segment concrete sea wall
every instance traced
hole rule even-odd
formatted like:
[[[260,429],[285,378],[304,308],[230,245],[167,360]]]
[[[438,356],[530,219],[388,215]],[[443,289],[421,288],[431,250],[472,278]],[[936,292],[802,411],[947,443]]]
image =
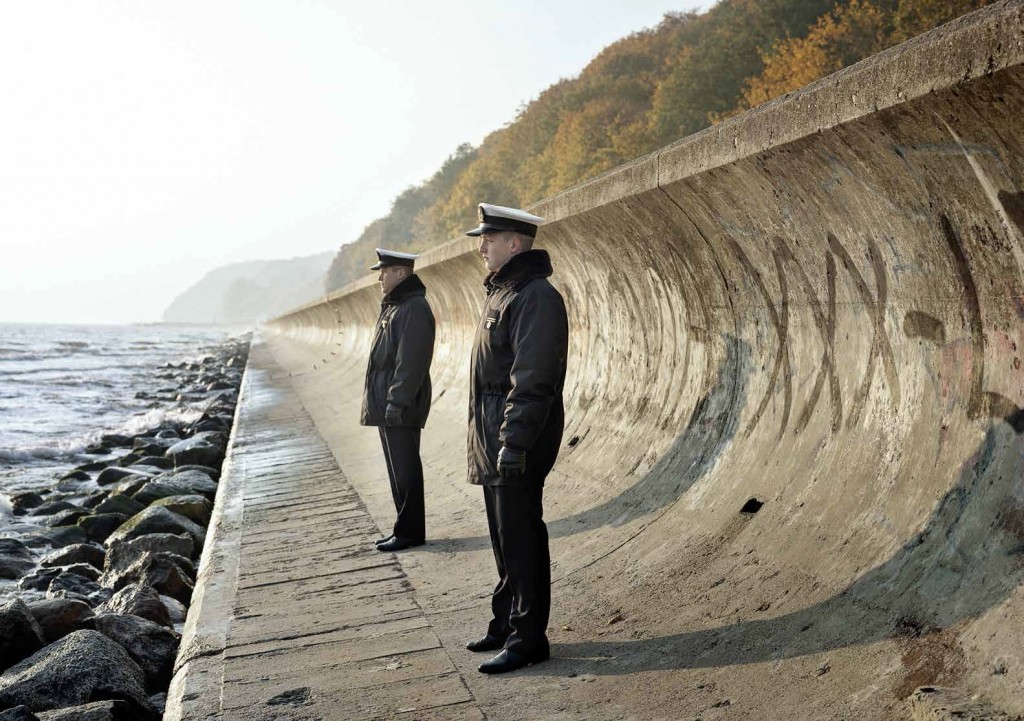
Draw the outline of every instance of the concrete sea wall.
[[[638,625],[640,637],[601,641],[596,651],[656,671],[735,668],[748,684],[815,675],[796,661],[828,655],[837,688],[806,691],[783,681],[776,693],[842,715],[859,709],[871,718],[898,706],[921,684],[948,684],[976,692],[1007,711],[1024,712],[1024,437],[1024,2],[992,6],[534,206],[547,220],[537,245],[549,249],[572,326],[563,450],[545,491],[554,565],[555,619],[573,618],[578,627],[600,614],[595,598]],[[365,359],[379,307],[379,290],[369,278],[273,321],[269,342],[347,475],[364,475],[370,505],[388,506],[374,432],[356,426]],[[474,490],[463,485],[469,353],[481,306],[483,269],[472,239],[457,239],[424,255],[418,266],[439,324],[432,376],[436,398],[423,440],[432,538],[478,532]],[[445,598],[445,579],[423,574],[422,603],[442,616],[459,604]],[[674,709],[654,680],[644,692],[655,708]],[[584,650],[584,639],[563,638],[562,655]],[[479,552],[486,569],[486,538],[464,548]]]

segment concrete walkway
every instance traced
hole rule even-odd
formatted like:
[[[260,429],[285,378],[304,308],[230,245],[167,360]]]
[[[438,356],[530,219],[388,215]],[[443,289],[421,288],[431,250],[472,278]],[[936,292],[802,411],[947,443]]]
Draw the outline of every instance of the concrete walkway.
[[[355,719],[359,718],[484,719],[465,682],[423,612],[396,557],[374,551],[373,540],[382,533],[347,480],[285,378],[272,379],[264,360],[247,369],[237,422],[217,501],[217,507],[164,719]]]

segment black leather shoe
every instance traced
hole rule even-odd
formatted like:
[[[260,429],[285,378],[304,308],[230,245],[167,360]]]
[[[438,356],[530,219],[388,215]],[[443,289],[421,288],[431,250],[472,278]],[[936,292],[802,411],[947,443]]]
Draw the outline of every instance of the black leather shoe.
[[[377,550],[383,552],[387,552],[398,551],[413,547],[424,545],[425,541],[400,537],[395,536],[391,539],[381,543],[376,546]]]
[[[499,674],[514,671],[530,665],[548,660],[550,653],[544,652],[526,655],[504,648],[499,654],[479,666],[479,671],[486,674]]]
[[[471,651],[475,652],[492,651],[502,649],[508,637],[500,637],[488,634],[481,638],[467,643],[466,648]]]
[[[376,547],[382,544],[391,541],[396,537],[394,535],[390,535],[390,536],[383,538],[377,539],[374,543]]]

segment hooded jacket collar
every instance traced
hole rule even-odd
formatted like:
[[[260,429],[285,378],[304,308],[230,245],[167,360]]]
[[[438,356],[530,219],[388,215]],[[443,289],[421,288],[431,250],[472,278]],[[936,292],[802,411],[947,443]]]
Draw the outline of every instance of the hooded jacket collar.
[[[529,281],[538,278],[545,278],[551,276],[553,271],[548,252],[542,249],[531,249],[514,255],[500,268],[486,277],[484,283],[488,289],[497,288],[517,289]]]
[[[398,304],[411,297],[418,295],[425,296],[426,290],[425,286],[416,274],[412,274],[400,282],[387,294],[382,298],[381,305],[393,305]]]

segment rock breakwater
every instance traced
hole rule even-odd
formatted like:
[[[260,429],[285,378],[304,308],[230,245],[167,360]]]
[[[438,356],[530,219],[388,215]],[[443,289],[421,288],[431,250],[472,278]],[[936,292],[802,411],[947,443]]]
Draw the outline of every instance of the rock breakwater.
[[[199,360],[168,365],[156,379],[160,387],[140,391],[137,397],[187,405],[198,410],[191,417],[166,419],[157,426],[134,434],[107,434],[86,450],[93,459],[67,471],[49,488],[7,494],[14,520],[0,532],[0,622],[0,717],[26,719],[67,718],[157,718],[162,712],[212,508],[248,352],[249,338],[230,339]]]

